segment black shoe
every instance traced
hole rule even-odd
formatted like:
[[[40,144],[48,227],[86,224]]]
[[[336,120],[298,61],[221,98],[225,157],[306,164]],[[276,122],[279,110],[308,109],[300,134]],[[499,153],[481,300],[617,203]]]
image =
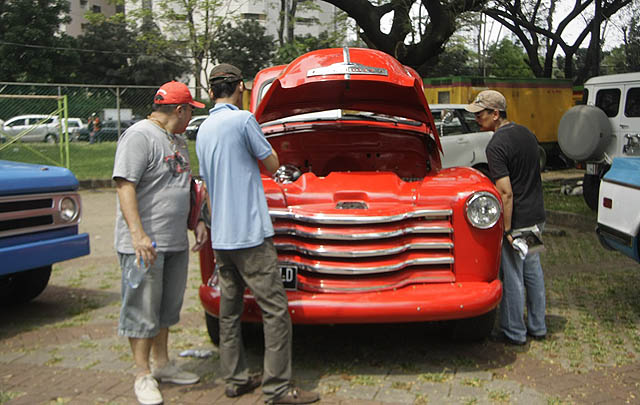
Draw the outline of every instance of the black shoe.
[[[276,398],[273,398],[265,401],[265,404],[269,405],[284,404],[308,404],[316,402],[320,399],[319,394],[314,392],[301,390],[300,388],[295,387],[291,387],[282,395]]]
[[[249,377],[249,380],[245,384],[239,385],[227,386],[225,389],[225,395],[229,398],[234,398],[245,394],[251,392],[257,388],[261,385],[262,375],[254,375]]]
[[[510,338],[503,333],[502,332],[496,335],[491,335],[490,340],[500,343],[516,346],[523,346],[527,344],[526,340],[524,341],[517,341]]]
[[[531,334],[527,332],[527,335],[533,339],[537,341],[541,341],[545,340],[547,336],[546,334],[538,335]]]

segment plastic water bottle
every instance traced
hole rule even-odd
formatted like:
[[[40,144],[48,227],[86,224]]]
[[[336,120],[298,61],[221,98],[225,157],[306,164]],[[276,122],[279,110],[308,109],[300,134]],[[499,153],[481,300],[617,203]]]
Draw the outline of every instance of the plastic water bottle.
[[[139,286],[150,267],[150,265],[146,265],[141,256],[137,267],[133,266],[130,266],[127,273],[126,278],[128,283],[130,287],[135,289]],[[157,244],[153,241],[151,246],[155,249]]]

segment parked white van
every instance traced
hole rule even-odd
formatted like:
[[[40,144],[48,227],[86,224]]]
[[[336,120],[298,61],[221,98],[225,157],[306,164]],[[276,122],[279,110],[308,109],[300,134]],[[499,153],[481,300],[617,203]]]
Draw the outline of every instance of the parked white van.
[[[573,107],[565,113],[560,122],[558,132],[558,143],[564,154],[577,162],[585,162],[586,170],[583,183],[583,195],[588,206],[596,210],[599,204],[598,196],[601,179],[611,167],[614,158],[619,157],[640,156],[640,72],[601,76],[589,79],[584,85],[584,99],[586,104]]]

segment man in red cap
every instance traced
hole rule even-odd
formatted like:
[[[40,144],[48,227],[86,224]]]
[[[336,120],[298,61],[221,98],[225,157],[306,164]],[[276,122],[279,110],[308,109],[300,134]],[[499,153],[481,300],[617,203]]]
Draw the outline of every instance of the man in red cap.
[[[158,387],[158,381],[180,384],[193,384],[199,381],[198,375],[180,369],[173,361],[169,361],[167,345],[169,327],[178,322],[187,280],[188,259],[187,217],[189,212],[191,172],[189,155],[185,140],[176,134],[183,133],[192,116],[192,108],[203,108],[204,104],[194,101],[186,85],[173,81],[160,86],[154,98],[153,111],[147,118],[131,126],[119,139],[114,163],[113,178],[117,186],[118,203],[115,232],[115,245],[122,270],[122,303],[118,329],[119,335],[128,337],[137,369],[134,391],[139,402],[144,405],[161,404],[163,399]],[[195,229],[196,243],[192,250],[199,250],[206,240],[206,228],[201,221]]]

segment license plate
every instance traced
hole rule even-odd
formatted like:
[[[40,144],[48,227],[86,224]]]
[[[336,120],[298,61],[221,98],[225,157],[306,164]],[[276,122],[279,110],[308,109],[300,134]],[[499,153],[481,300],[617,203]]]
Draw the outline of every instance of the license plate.
[[[297,267],[290,265],[279,265],[279,267],[284,287],[287,290],[297,290]]]

